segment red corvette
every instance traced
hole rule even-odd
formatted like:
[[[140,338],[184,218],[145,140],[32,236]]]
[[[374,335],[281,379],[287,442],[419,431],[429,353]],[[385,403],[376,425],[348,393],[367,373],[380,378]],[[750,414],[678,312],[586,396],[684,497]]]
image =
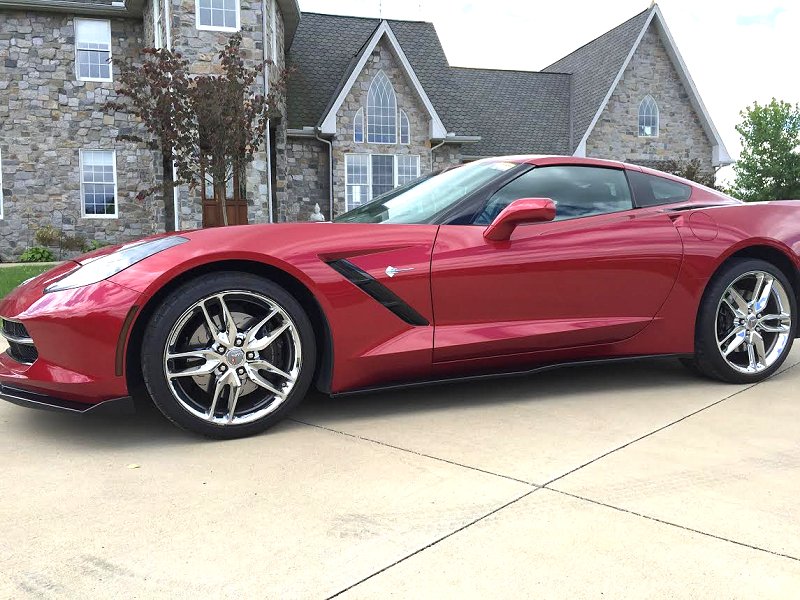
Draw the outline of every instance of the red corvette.
[[[756,382],[774,373],[787,356],[797,332],[797,303],[800,290],[800,202],[744,204],[714,191],[664,173],[616,162],[566,157],[513,157],[478,161],[399,188],[328,223],[253,225],[169,234],[88,254],[27,282],[1,301],[2,332],[11,347],[0,358],[0,397],[18,404],[83,412],[143,388],[166,417],[178,425],[209,436],[229,438],[258,433],[278,421],[303,398],[311,384],[331,395],[423,382],[540,370],[564,363],[664,355],[675,356],[700,373],[726,382]]]

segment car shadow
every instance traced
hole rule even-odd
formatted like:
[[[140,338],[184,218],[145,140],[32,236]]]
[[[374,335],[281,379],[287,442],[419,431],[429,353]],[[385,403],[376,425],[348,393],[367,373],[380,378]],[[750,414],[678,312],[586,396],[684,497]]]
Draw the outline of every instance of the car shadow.
[[[712,382],[691,373],[676,360],[667,357],[601,364],[583,365],[578,364],[533,374],[504,377],[496,377],[466,382],[453,382],[421,387],[372,392],[331,398],[319,393],[310,394],[306,401],[293,412],[292,418],[311,423],[334,416],[352,419],[369,418],[421,411],[435,412],[456,408],[484,406],[488,408],[502,404],[521,403],[533,403],[569,397],[572,402],[595,402],[598,395],[613,393],[632,393],[683,387],[694,384],[729,387],[732,393],[736,388],[720,382]]]

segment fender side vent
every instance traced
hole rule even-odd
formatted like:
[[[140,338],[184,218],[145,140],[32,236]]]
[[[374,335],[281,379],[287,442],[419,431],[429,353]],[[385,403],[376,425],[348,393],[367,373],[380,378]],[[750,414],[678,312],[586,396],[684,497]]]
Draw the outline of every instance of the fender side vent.
[[[393,292],[367,273],[345,259],[338,259],[326,263],[367,294],[385,307],[406,323],[417,326],[426,326],[430,324],[427,320]]]

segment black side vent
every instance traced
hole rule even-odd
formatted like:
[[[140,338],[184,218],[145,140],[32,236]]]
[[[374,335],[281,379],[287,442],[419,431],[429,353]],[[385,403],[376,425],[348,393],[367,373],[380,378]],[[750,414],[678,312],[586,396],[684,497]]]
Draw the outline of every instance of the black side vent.
[[[7,351],[10,356],[18,362],[26,364],[32,364],[38,357],[38,352],[28,332],[23,324],[19,322],[3,319],[0,333],[6,340],[9,346]]]
[[[338,259],[326,263],[342,275],[405,322],[417,326],[428,326],[429,322],[404,301],[390,290],[367,273],[345,259]]]

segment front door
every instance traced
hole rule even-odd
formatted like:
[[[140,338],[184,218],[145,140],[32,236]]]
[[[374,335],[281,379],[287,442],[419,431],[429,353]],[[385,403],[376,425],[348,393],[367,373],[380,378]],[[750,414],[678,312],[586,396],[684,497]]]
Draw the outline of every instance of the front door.
[[[536,167],[506,185],[493,195],[472,225],[442,225],[433,251],[431,280],[435,323],[434,362],[440,362],[614,342],[636,335],[652,320],[667,297],[677,277],[682,255],[682,241],[668,216],[656,209],[634,209],[623,169],[577,166]],[[557,202],[556,222],[518,226],[508,242],[494,242],[483,239],[484,228],[512,200],[529,197],[547,197]]]
[[[234,175],[228,182],[225,189],[225,203],[228,225],[243,225],[248,223],[247,208],[247,203],[243,192],[239,175]],[[202,193],[203,227],[215,227],[224,225],[222,202],[220,198],[215,197],[213,182],[206,176]]]

